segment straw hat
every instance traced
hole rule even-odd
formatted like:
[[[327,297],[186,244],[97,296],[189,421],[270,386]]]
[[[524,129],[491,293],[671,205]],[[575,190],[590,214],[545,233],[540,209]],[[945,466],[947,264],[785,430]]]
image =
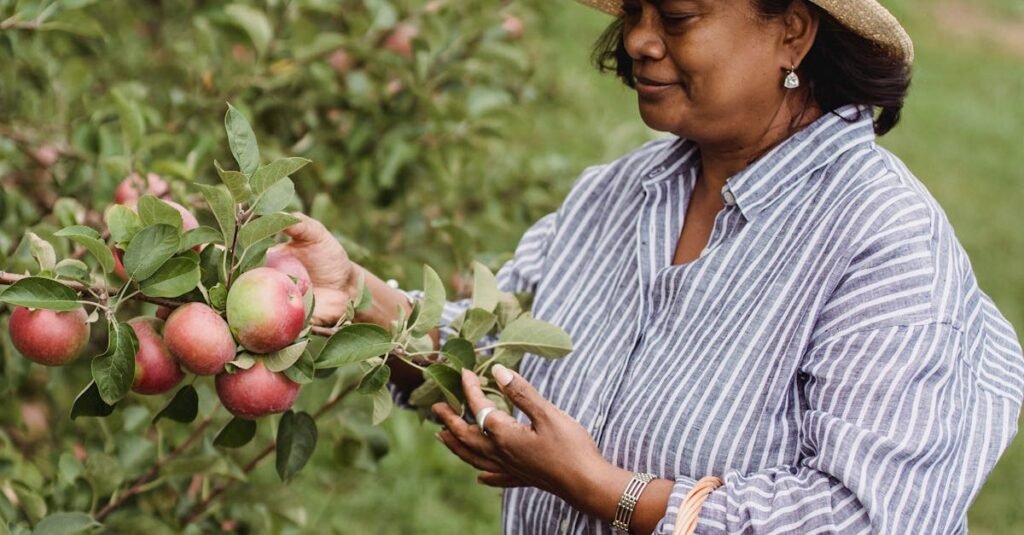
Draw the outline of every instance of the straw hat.
[[[830,14],[839,22],[855,33],[877,43],[908,65],[912,64],[914,56],[914,48],[910,37],[895,17],[884,7],[875,0],[809,0]],[[583,4],[616,16],[621,15],[623,0],[576,0]]]

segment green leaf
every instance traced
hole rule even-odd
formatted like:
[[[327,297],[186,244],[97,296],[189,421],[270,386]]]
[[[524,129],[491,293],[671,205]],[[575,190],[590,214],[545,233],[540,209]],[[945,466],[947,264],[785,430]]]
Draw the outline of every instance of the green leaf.
[[[45,499],[38,493],[23,482],[19,480],[15,480],[10,483],[20,507],[26,514],[31,523],[37,522],[47,515],[47,505]]]
[[[477,308],[470,308],[465,313],[460,329],[460,336],[475,344],[482,338],[495,326],[497,318],[494,314],[485,310]]]
[[[290,410],[282,415],[277,436],[276,454],[276,465],[277,471],[282,481],[286,481],[302,469],[314,452],[318,436],[318,431],[315,421],[308,413],[302,412],[296,413]]]
[[[276,372],[281,372],[286,370],[298,361],[304,352],[310,340],[305,339],[274,352],[266,355],[263,359],[264,364],[269,371]]]
[[[219,283],[208,289],[208,294],[210,301],[210,305],[216,310],[222,312],[226,309],[227,290],[223,284]]]
[[[263,192],[253,207],[254,213],[261,215],[265,215],[280,211],[289,206],[295,197],[295,187],[293,181],[288,178],[280,180]]]
[[[130,99],[119,89],[111,91],[117,109],[121,124],[123,139],[125,144],[129,151],[133,151],[138,148],[145,132],[145,120],[136,102]]]
[[[513,349],[506,347],[499,347],[495,349],[491,362],[491,364],[501,364],[509,368],[515,368],[524,356],[524,351]]]
[[[531,353],[548,358],[561,358],[572,351],[572,343],[568,334],[560,328],[552,324],[525,315],[511,322],[499,335],[498,346],[508,349]]]
[[[420,310],[411,331],[412,337],[419,337],[427,334],[437,326],[441,318],[446,298],[446,292],[443,283],[437,273],[430,266],[424,266],[424,293],[420,305]]]
[[[199,399],[196,389],[191,384],[181,387],[172,399],[161,411],[157,413],[153,419],[154,424],[162,418],[166,418],[181,423],[190,423],[194,421],[198,415],[199,403]]]
[[[382,388],[373,393],[372,424],[376,426],[385,421],[393,410],[394,402],[391,393],[387,388]],[[384,369],[388,369],[386,366]]]
[[[522,314],[523,310],[521,304],[514,294],[501,292],[495,313],[497,317],[497,321],[499,328],[503,329]]]
[[[57,276],[62,278],[75,280],[81,282],[88,283],[90,279],[90,272],[89,268],[83,261],[71,258],[59,261],[55,266],[54,271]]]
[[[108,273],[113,271],[115,263],[112,252],[108,246],[101,240],[98,232],[90,227],[76,225],[64,228],[53,235],[60,237],[65,237],[83,246],[96,258],[104,272]]]
[[[388,354],[393,348],[392,338],[388,331],[374,324],[350,324],[342,328],[328,339],[316,360],[316,368],[321,369],[334,368]]]
[[[41,271],[52,271],[56,263],[56,254],[53,245],[49,242],[41,238],[33,232],[25,232],[30,245],[30,252],[37,262]]]
[[[183,220],[181,215],[175,208],[152,195],[143,195],[139,200],[137,205],[139,216],[143,226],[146,227],[157,224],[163,224],[171,226],[180,232],[183,228]]]
[[[145,280],[151,276],[178,251],[180,240],[179,231],[170,225],[162,224],[145,227],[132,240],[124,254],[123,261],[127,273],[133,280]]]
[[[13,284],[0,293],[0,301],[13,305],[36,309],[43,309],[59,311],[70,311],[81,307],[76,293],[65,285],[51,279],[40,277],[26,277]]]
[[[140,289],[143,294],[150,297],[160,297],[169,298],[178,297],[191,291],[197,287],[200,281],[200,270],[198,262],[192,258],[178,257],[167,261],[151,276],[140,282]]]
[[[31,535],[74,535],[85,532],[101,525],[86,513],[76,512],[58,512],[44,518],[37,524]]]
[[[409,399],[409,403],[414,406],[424,408],[428,407],[433,404],[446,399],[437,383],[430,381],[426,381],[410,393]]]
[[[106,417],[113,413],[114,407],[103,400],[100,394],[97,384],[94,380],[84,389],[78,394],[73,403],[70,418],[74,420],[79,417]]]
[[[222,186],[213,186],[201,184],[196,184],[214,215],[222,232],[225,246],[229,249],[232,245],[235,232],[237,217],[237,207],[226,187]]]
[[[201,245],[213,243],[223,244],[223,238],[220,231],[208,226],[201,226],[185,232],[182,237],[178,252],[182,252]]]
[[[92,375],[99,390],[100,395],[104,402],[110,405],[117,403],[130,391],[135,375],[135,355],[138,349],[138,341],[133,329],[127,325],[114,321],[110,325],[107,351],[94,358],[91,365]]]
[[[360,292],[358,301],[355,306],[355,310],[361,312],[369,309],[372,305],[373,299],[372,294],[366,284],[362,274],[360,274],[360,281],[359,286]]]
[[[304,351],[298,360],[290,367],[284,370],[285,375],[294,382],[300,384],[310,384],[315,378],[316,367],[312,354],[308,351]]]
[[[105,220],[108,229],[114,242],[121,244],[129,242],[143,227],[140,217],[136,213],[126,206],[122,205],[112,205],[106,213]]]
[[[239,232],[239,244],[243,249],[247,248],[260,241],[273,236],[300,221],[297,217],[283,213],[273,213],[255,219],[245,224]]]
[[[266,191],[281,180],[291,175],[312,162],[308,159],[296,157],[289,157],[276,160],[258,169],[253,176],[251,185],[253,194],[258,196]]]
[[[257,421],[235,417],[220,431],[214,440],[213,445],[218,447],[229,448],[239,448],[244,446],[250,442],[255,436],[257,429]]]
[[[225,126],[231,152],[239,166],[240,171],[250,177],[259,167],[260,154],[255,135],[249,122],[243,114],[229,103],[227,112],[225,116]]]
[[[241,172],[232,170],[224,170],[216,159],[214,163],[217,172],[223,183],[227,188],[235,202],[242,203],[247,202],[251,194],[249,179],[246,175]]]
[[[500,293],[498,289],[495,277],[491,271],[485,266],[478,262],[473,262],[474,284],[472,302],[472,307],[482,309],[488,312],[494,312],[496,306],[497,306]]]
[[[461,373],[454,368],[443,364],[433,364],[423,371],[423,374],[426,379],[431,380],[437,384],[446,400],[456,413],[461,415],[464,411],[465,395],[462,386]]]
[[[383,364],[373,368],[363,376],[357,390],[359,393],[370,394],[384,388],[390,378],[391,370],[389,366]]]
[[[262,55],[273,37],[273,29],[266,15],[261,11],[249,6],[238,4],[233,4],[226,7],[224,11],[236,25],[242,29],[249,37],[258,53]]]
[[[441,353],[445,356],[453,368],[459,369],[464,368],[473,369],[476,363],[476,358],[475,349],[472,343],[465,339],[459,338],[449,338],[441,349]]]

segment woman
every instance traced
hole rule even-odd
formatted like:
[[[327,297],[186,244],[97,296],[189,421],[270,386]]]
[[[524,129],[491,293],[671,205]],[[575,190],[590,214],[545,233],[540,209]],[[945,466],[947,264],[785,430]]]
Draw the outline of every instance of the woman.
[[[673,133],[607,165],[586,169],[559,210],[533,225],[498,278],[505,290],[534,292],[534,315],[566,328],[577,346],[572,356],[559,361],[524,358],[519,374],[497,366],[492,374],[518,409],[515,417],[490,408],[471,372],[463,378],[470,408],[481,425],[468,425],[444,403],[433,408],[445,428],[438,436],[457,456],[479,469],[484,484],[510,488],[503,497],[506,533],[610,533],[615,519],[637,533],[669,533],[693,516],[701,533],[952,533],[966,530],[966,510],[1014,433],[1024,390],[1024,358],[1013,329],[978,288],[971,267],[940,207],[898,159],[873,141],[897,124],[909,81],[913,47],[900,25],[873,0],[582,0],[617,15],[597,57],[637,91],[642,119],[652,128]],[[317,287],[317,318],[328,323],[341,315],[361,272],[320,224],[307,219],[292,230],[291,251],[305,260]],[[360,319],[387,325],[406,296],[368,274],[375,306]],[[394,364],[396,389],[407,391],[419,382],[418,373]],[[705,476],[718,476],[725,484],[714,491]],[[451,303],[445,318],[454,317],[460,304]]]

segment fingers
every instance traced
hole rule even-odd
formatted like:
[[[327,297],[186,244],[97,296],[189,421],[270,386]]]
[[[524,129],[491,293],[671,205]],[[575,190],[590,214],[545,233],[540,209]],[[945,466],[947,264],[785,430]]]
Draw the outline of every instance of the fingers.
[[[468,406],[474,417],[487,407],[496,407],[495,403],[486,397],[480,386],[479,377],[469,369],[463,368],[462,373],[462,383]],[[493,410],[487,415],[485,423],[489,433],[500,435],[507,427],[515,423],[515,419],[505,411],[499,410]]]
[[[484,470],[477,478],[478,482],[487,486],[504,488],[521,487],[529,486],[516,477],[493,470]]]
[[[500,364],[492,366],[492,373],[501,390],[512,402],[516,406],[528,416],[535,427],[545,424],[553,407],[550,402],[543,398],[536,389],[517,373]]]
[[[479,470],[494,472],[500,472],[501,468],[495,461],[484,456],[477,452],[472,450],[459,440],[449,431],[442,431],[437,434],[438,439],[453,453],[468,464]]]
[[[323,240],[329,233],[324,225],[318,221],[300,212],[294,212],[293,215],[299,219],[299,222],[285,229],[283,232],[290,237],[293,241],[301,244],[306,243],[314,243]]]
[[[483,455],[491,455],[494,451],[494,444],[486,437],[482,433],[477,426],[470,426],[445,402],[434,403],[431,409],[440,421],[455,438],[471,449]],[[488,427],[491,427],[488,416]]]

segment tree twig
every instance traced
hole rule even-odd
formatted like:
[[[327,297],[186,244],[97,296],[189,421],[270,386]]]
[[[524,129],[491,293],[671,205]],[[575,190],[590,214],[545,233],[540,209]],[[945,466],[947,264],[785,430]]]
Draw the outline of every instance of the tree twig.
[[[188,525],[205,512],[213,502],[237,484],[238,480],[231,479],[215,487],[208,496],[192,508],[181,520],[181,525]],[[358,381],[346,387],[335,396],[326,402],[313,415],[313,419],[319,419],[326,414],[347,396],[357,389]],[[262,450],[248,463],[242,468],[243,474],[249,474],[266,458],[276,450],[276,440]]]
[[[144,475],[135,480],[127,490],[111,501],[96,514],[95,518],[98,522],[130,498],[145,491],[145,486],[157,477],[161,468],[169,461],[179,456],[195,442],[212,422],[214,416],[210,415],[203,420],[182,443],[162,459],[158,460]]]

